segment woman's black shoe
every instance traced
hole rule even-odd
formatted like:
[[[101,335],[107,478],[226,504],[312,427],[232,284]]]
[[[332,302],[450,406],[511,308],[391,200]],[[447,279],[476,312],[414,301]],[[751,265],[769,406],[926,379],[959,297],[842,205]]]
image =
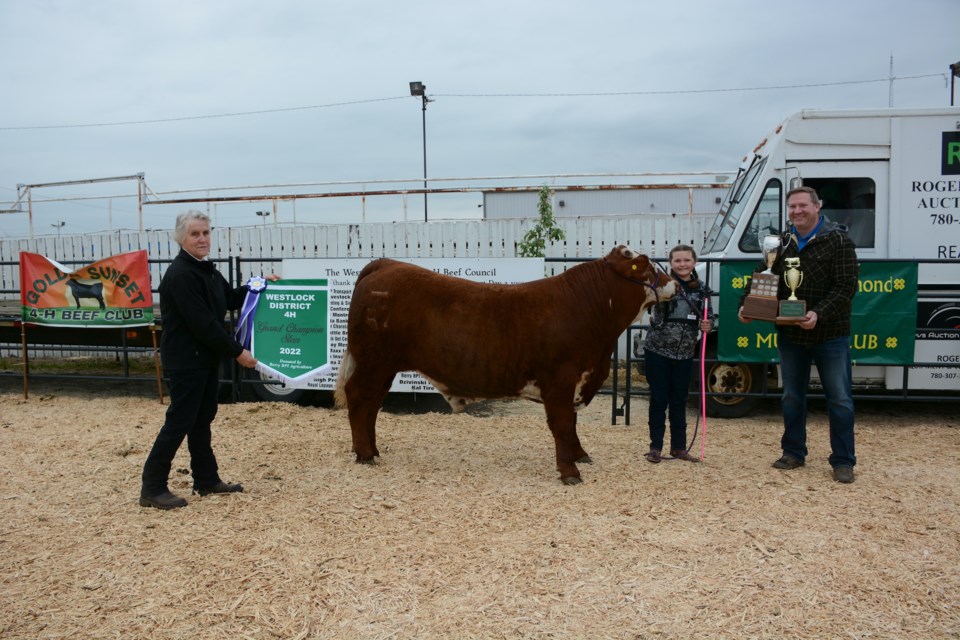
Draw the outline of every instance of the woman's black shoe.
[[[209,487],[199,488],[194,491],[202,497],[212,494],[221,494],[243,492],[243,486],[239,483],[234,483],[230,484],[220,481]]]
[[[187,506],[188,502],[184,499],[171,493],[170,490],[152,497],[141,496],[139,500],[140,507],[152,507],[164,510],[168,510]]]

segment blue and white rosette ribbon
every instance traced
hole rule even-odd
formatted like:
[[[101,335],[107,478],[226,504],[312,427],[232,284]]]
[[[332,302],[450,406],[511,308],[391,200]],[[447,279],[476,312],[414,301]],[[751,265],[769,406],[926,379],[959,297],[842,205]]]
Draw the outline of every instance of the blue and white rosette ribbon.
[[[263,278],[259,276],[249,278],[246,284],[248,290],[240,312],[240,316],[236,333],[236,338],[245,349],[249,350],[251,346],[251,340],[253,332],[253,321],[260,293],[267,288],[267,281]]]

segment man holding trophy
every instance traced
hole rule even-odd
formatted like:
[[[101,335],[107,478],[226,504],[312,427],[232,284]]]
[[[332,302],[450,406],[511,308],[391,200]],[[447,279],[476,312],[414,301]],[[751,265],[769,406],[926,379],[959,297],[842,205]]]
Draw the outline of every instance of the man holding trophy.
[[[789,470],[803,466],[807,455],[806,438],[807,396],[812,364],[816,364],[827,402],[831,450],[829,460],[835,480],[846,484],[854,481],[855,452],[850,343],[852,299],[857,290],[859,271],[855,245],[847,236],[845,227],[824,219],[820,214],[821,203],[815,191],[807,186],[788,191],[787,203],[790,228],[781,236],[767,236],[762,243],[765,270],[754,274],[749,293],[742,299],[739,314],[742,323],[756,319],[776,322],[783,384],[782,406],[785,429],[780,443],[784,455],[772,464],[775,468]]]

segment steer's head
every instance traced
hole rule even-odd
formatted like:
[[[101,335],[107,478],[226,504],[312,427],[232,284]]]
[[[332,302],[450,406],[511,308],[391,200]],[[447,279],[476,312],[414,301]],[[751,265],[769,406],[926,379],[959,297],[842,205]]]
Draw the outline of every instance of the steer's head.
[[[645,296],[637,315],[638,322],[648,306],[672,298],[675,292],[676,284],[672,278],[646,255],[635,251],[625,245],[620,245],[615,248],[604,258],[604,262],[617,274],[643,288]]]

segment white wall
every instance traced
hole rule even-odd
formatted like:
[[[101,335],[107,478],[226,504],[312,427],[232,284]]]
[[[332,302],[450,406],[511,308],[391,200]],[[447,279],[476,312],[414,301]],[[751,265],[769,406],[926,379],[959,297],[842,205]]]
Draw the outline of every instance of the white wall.
[[[364,257],[516,257],[519,242],[536,221],[529,219],[499,219],[495,220],[280,226],[258,226],[213,229],[211,258]],[[634,249],[662,259],[675,244],[684,243],[699,249],[714,215],[647,214],[642,216],[608,216],[557,219],[567,238],[547,247],[547,257],[600,258],[619,244],[628,244]],[[19,252],[37,253],[61,262],[77,261],[83,266],[109,256],[146,248],[150,260],[170,260],[180,248],[172,239],[172,231],[150,231],[37,237],[33,239],[0,239],[0,300],[19,300]],[[255,261],[243,267],[253,273],[268,273],[273,270],[272,263]],[[165,265],[151,264],[151,279],[156,289]],[[576,263],[547,263],[548,276]]]

